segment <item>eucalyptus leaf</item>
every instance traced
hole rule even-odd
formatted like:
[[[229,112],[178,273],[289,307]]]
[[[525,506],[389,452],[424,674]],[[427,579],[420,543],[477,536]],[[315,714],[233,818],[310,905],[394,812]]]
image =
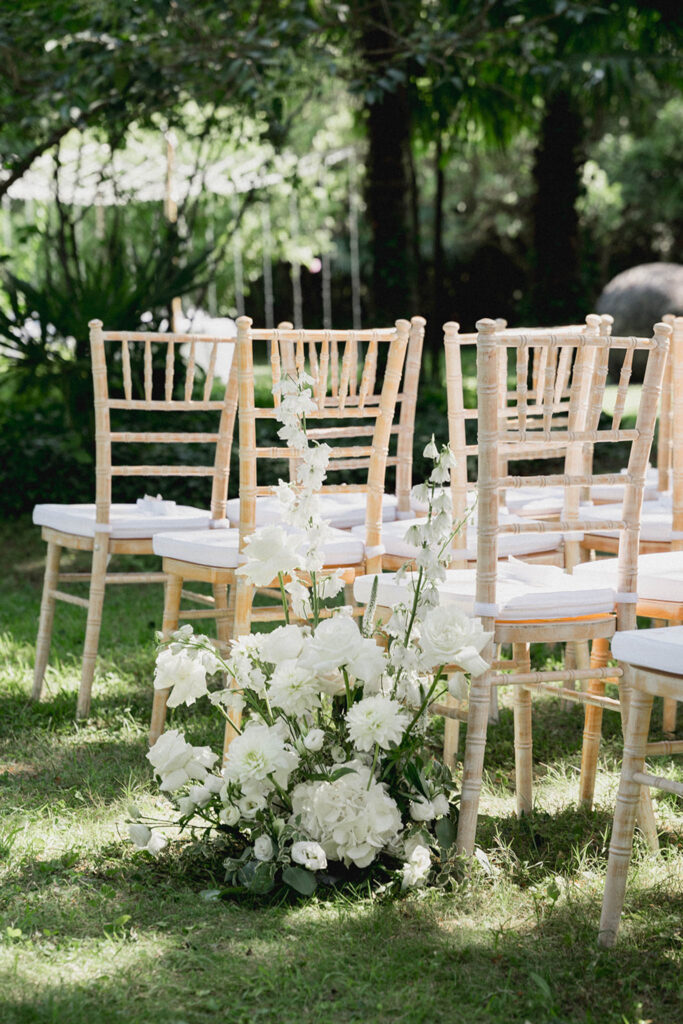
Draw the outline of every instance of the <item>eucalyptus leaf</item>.
[[[301,867],[289,866],[283,870],[282,877],[284,882],[301,895],[308,896],[312,895],[316,888],[317,884],[316,876],[311,872]]]

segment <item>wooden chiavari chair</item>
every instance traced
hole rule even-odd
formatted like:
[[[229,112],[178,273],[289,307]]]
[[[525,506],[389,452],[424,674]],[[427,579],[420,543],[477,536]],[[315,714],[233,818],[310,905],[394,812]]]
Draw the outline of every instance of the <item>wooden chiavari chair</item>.
[[[254,329],[248,316],[237,320],[237,359],[239,370],[240,528],[230,528],[226,517],[224,531],[194,531],[158,536],[153,550],[163,556],[163,567],[168,576],[163,627],[165,634],[177,628],[184,581],[199,580],[230,589],[234,614],[233,637],[248,634],[253,622],[275,621],[282,617],[282,607],[253,607],[254,587],[236,570],[247,539],[258,525],[257,500],[273,497],[273,485],[259,484],[259,468],[276,459],[285,467],[296,461],[296,455],[276,438],[272,446],[257,442],[256,424],[265,422],[277,429],[277,392],[267,406],[256,406],[254,388],[254,342],[269,342],[272,383],[275,389],[285,375],[295,376],[305,370],[315,381],[312,390],[318,411],[307,415],[308,436],[332,447],[327,479],[321,490],[322,497],[348,493],[362,495],[366,512],[364,537],[334,528],[324,549],[325,567],[342,569],[345,581],[352,584],[354,576],[380,570],[382,551],[382,502],[387,459],[396,403],[411,326],[407,320],[399,320],[393,328],[357,331],[286,330],[277,331]],[[156,690],[150,732],[150,744],[163,732],[168,691]],[[331,474],[350,471],[361,474],[362,483],[330,483]],[[227,727],[226,744],[232,739],[232,731]],[[386,351],[386,359],[380,359],[380,346]],[[378,364],[386,366],[380,380]],[[298,543],[293,531],[292,544]]]
[[[85,718],[89,712],[105,590],[107,584],[166,582],[163,572],[109,573],[108,562],[114,554],[152,555],[154,533],[206,527],[224,518],[227,494],[229,463],[237,401],[236,361],[219,398],[212,397],[218,349],[235,351],[235,337],[219,338],[191,335],[104,331],[101,320],[92,320],[89,324],[94,392],[96,441],[96,503],[83,505],[51,504],[35,506],[32,521],[41,526],[47,552],[34,673],[33,698],[40,699],[50,649],[55,601],[71,603],[88,610],[77,715]],[[112,486],[114,477],[154,478],[207,476],[212,481],[210,511],[151,499],[135,504],[112,503]],[[209,465],[184,464],[164,465],[113,464],[112,446],[151,444],[172,445],[196,443],[211,444],[216,454]],[[151,413],[173,423],[174,430],[112,430],[111,419],[123,414],[139,423]],[[92,565],[89,573],[61,573],[59,567],[63,548],[92,552]],[[218,421],[215,431],[177,432],[179,414],[213,413]],[[181,345],[190,346],[180,398],[175,393],[176,356]],[[202,381],[196,372],[195,351],[200,342],[210,345],[209,367]],[[88,599],[60,589],[60,584],[90,582]],[[226,592],[218,586],[211,601],[226,607]],[[115,350],[120,354],[121,387],[117,384],[118,370],[113,364]],[[163,357],[163,373],[156,374],[160,353]],[[134,375],[139,368],[142,376],[141,387]]]
[[[612,636],[616,629],[635,626],[635,595],[640,507],[671,327],[657,323],[653,339],[615,338],[596,332],[522,333],[497,331],[494,320],[482,320],[477,324],[478,456],[478,541],[476,569],[447,571],[447,581],[439,586],[442,603],[452,603],[480,617],[494,638],[486,655],[492,669],[471,683],[458,841],[461,851],[473,851],[483,766],[491,687],[514,685],[517,813],[527,813],[532,807],[531,689],[558,694],[566,698],[618,708],[618,701],[567,688],[578,680],[614,676],[614,669],[569,667],[553,672],[530,672],[530,643],[584,642]],[[579,529],[593,528],[591,521],[579,523],[580,490],[595,485],[623,483],[618,474],[596,474],[586,471],[585,448],[619,441],[631,444],[624,501],[619,520],[610,525],[621,532],[618,589],[587,587],[557,567],[498,562],[498,538],[505,533],[562,531],[579,540]],[[629,381],[622,375],[614,418],[606,428],[591,429],[589,410],[602,402],[607,373],[601,373],[609,352],[623,352],[627,360],[632,349],[643,349],[648,358],[635,430],[623,430],[618,422]],[[529,485],[566,488],[563,520],[504,524],[499,514],[500,491]],[[506,473],[509,463],[527,458],[529,449],[545,443],[566,445],[565,473],[533,477]],[[531,419],[528,398],[532,349],[547,347],[540,405]],[[406,583],[389,574],[379,578],[378,605],[389,608],[405,594]],[[500,407],[501,362],[508,366],[508,351],[514,354],[516,386],[508,395],[507,408]],[[570,368],[570,406],[556,420],[559,371],[567,362]],[[366,601],[373,581],[365,579],[355,581],[356,598]],[[495,646],[511,644],[513,661],[495,661]],[[651,807],[644,827],[653,835]]]

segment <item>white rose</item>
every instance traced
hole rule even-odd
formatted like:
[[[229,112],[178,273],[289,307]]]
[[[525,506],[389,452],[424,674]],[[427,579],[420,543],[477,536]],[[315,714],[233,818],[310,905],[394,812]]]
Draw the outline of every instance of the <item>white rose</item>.
[[[455,663],[464,668],[460,660],[461,655],[477,675],[489,667],[479,655],[494,634],[483,631],[480,619],[472,619],[451,605],[433,607],[426,615],[422,623],[420,643],[423,654],[423,667],[434,668],[441,665]]]
[[[301,658],[302,664],[310,668],[320,677],[330,673],[353,660],[363,649],[363,638],[356,622],[350,616],[338,614],[319,623],[313,636],[306,640]]]
[[[291,856],[293,861],[312,871],[323,870],[327,867],[327,858],[324,850],[319,843],[301,841],[293,844],[291,850]]]
[[[264,835],[257,838],[254,843],[254,855],[257,860],[262,861],[268,861],[272,859],[273,855],[273,846],[272,841],[269,836]]]
[[[304,747],[311,752],[317,752],[323,747],[325,733],[320,729],[311,729],[303,739]]]
[[[276,665],[281,662],[298,658],[302,650],[304,639],[304,635],[300,627],[293,625],[286,625],[277,628],[265,636],[261,646],[261,657],[263,661]]]

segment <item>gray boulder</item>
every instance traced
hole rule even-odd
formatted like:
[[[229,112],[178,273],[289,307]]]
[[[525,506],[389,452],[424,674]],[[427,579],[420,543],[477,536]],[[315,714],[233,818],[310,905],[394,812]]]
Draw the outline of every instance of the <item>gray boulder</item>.
[[[607,284],[597,301],[596,312],[610,314],[614,317],[613,334],[620,336],[651,336],[653,325],[667,313],[683,315],[683,265],[663,262],[638,265],[620,273]]]
[[[614,316],[612,332],[614,336],[637,336],[652,337],[653,325],[667,313],[683,316],[683,265],[663,262],[638,265],[619,274],[608,283],[596,302],[596,312]],[[645,361],[637,352],[634,360],[632,380],[641,380]],[[618,367],[621,360],[616,358],[610,361],[610,378],[618,380]]]

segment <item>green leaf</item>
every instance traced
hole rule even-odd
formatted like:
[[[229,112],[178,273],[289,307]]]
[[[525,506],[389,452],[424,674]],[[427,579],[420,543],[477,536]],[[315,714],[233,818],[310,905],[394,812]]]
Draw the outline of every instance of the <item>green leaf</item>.
[[[447,817],[443,817],[436,822],[435,828],[435,832],[437,840],[442,850],[448,850],[454,844],[456,837],[456,828],[452,821]]]
[[[289,866],[283,870],[282,877],[284,882],[301,895],[308,896],[312,895],[316,888],[317,884],[317,879],[313,873],[303,868],[299,867]]]
[[[546,997],[547,999],[552,1000],[552,993],[549,985],[545,978],[536,973],[531,971],[529,976]]]

